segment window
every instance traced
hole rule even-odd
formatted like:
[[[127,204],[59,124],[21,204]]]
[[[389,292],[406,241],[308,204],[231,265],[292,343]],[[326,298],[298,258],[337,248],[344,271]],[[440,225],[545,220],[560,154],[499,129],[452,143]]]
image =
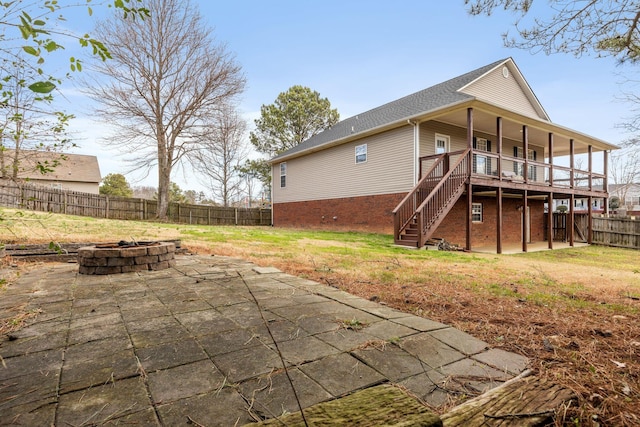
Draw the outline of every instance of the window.
[[[487,174],[487,157],[485,156],[474,155],[474,172],[478,174]]]
[[[485,151],[485,152],[489,151],[488,146],[487,139],[483,138],[476,138],[476,143],[474,148],[480,151]]]
[[[450,137],[446,135],[436,134],[435,137],[435,154],[440,154],[445,153],[450,151]]]
[[[491,161],[492,160],[490,157],[481,155],[474,153],[473,156],[473,172],[479,174],[492,174]],[[478,151],[487,152],[491,152],[491,142],[484,138],[479,138],[473,137],[473,149]]]
[[[519,176],[524,176],[524,163],[518,162],[514,162],[514,172]],[[528,179],[535,181],[537,178],[537,169],[535,165],[529,165],[528,172]],[[519,158],[524,158],[523,153],[523,148],[516,146],[514,146],[514,157]],[[529,148],[528,153],[528,160],[536,161],[537,154],[535,150]]]
[[[287,166],[286,162],[284,162],[280,164],[280,186],[281,188],[285,188],[286,186],[286,182]]]
[[[367,144],[363,144],[355,147],[355,162],[356,164],[361,163],[365,163],[367,160]]]
[[[481,203],[472,203],[472,222],[483,222],[483,204]]]

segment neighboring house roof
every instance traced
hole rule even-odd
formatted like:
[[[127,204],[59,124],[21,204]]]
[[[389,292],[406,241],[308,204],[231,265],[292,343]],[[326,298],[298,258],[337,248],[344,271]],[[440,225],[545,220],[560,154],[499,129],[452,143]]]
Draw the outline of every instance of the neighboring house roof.
[[[20,170],[17,176],[22,179],[74,182],[100,183],[101,177],[98,161],[96,156],[43,151],[24,150],[20,152]],[[36,168],[38,163],[45,164],[46,161],[49,164],[57,160],[60,162],[57,166],[52,167],[53,171],[43,174]],[[5,167],[7,167],[9,159],[13,158],[13,150],[4,150],[5,162]]]
[[[491,100],[482,99],[471,94],[473,87],[480,79],[499,67],[506,66],[514,76],[535,115],[535,120],[551,124],[549,117],[530,87],[511,58],[505,58],[441,83],[344,120],[290,149],[271,159],[272,163],[291,157],[320,150],[354,137],[367,134],[392,125],[404,124],[409,120],[413,120],[430,113],[449,108],[475,100],[486,102],[492,104]]]

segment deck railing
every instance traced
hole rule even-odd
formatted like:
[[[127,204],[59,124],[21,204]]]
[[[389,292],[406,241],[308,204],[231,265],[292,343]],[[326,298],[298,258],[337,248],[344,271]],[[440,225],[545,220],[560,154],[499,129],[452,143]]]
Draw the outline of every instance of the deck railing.
[[[450,168],[416,210],[416,218],[420,232],[418,240],[418,247],[423,247],[429,235],[429,231],[438,223],[442,220],[442,214],[455,204],[470,176],[470,155],[471,149],[464,150],[454,165]]]
[[[431,165],[427,172],[421,178],[412,191],[407,194],[397,207],[393,210],[394,220],[394,238],[398,241],[400,235],[413,220],[416,212],[416,208],[421,204],[431,191],[440,181],[448,169],[448,160],[447,153],[421,158],[421,174],[422,172],[422,165],[424,161],[431,163]]]
[[[472,150],[472,172],[474,176],[490,178],[525,183],[542,187],[554,187],[566,189],[586,190],[600,192],[606,192],[606,184],[605,175],[591,171],[586,171],[574,168],[552,164],[530,159],[526,161],[522,158],[481,151]]]

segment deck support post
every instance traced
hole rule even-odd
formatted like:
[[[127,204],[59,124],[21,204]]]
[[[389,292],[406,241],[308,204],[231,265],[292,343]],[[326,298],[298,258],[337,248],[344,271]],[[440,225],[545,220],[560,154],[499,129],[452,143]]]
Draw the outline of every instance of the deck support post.
[[[575,211],[574,207],[575,203],[575,197],[573,193],[570,195],[570,199],[569,214],[567,224],[567,230],[569,241],[570,246],[573,247],[574,245],[574,231]]]
[[[593,191],[593,159],[592,161],[593,155],[593,149],[592,145],[588,145],[588,173],[589,171],[588,183],[589,191]]]
[[[593,209],[592,205],[593,201],[593,197],[589,195],[588,200],[588,209],[587,228],[588,226],[587,235],[587,242],[588,244],[592,244],[593,234],[592,230],[593,226]]]
[[[554,134],[550,132],[548,135],[548,149],[549,155],[548,159],[549,167],[549,186],[553,188],[554,168],[553,160],[554,158]],[[549,205],[550,212],[553,206]]]
[[[528,207],[528,191],[524,190],[523,198],[522,213],[522,251],[527,253],[528,249],[528,241],[527,237],[530,232],[529,216],[527,215]]]
[[[575,165],[574,140],[570,138],[569,142],[570,150],[570,187],[572,190],[575,188],[575,184],[574,179],[575,175],[574,171]]]
[[[548,196],[548,200],[547,225],[548,248],[552,250],[553,248],[553,238],[554,240],[553,231],[553,192],[549,192]]]
[[[473,196],[472,198],[472,185],[469,179],[469,182],[466,187],[466,195],[467,193],[466,202],[466,242],[465,249],[470,252],[472,248],[472,213]]]
[[[502,117],[497,117],[496,122],[496,126],[497,146],[496,150],[497,150],[498,159],[497,172],[499,181],[502,181],[502,158],[503,132],[503,128]]]
[[[498,186],[496,193],[496,251],[498,254],[502,254],[502,234],[503,212],[503,205],[502,201],[503,193],[502,187]],[[503,134],[503,126],[502,117],[496,117],[496,123],[497,149],[498,159],[497,172],[499,181],[502,181],[502,156]]]
[[[497,254],[502,254],[502,232],[503,210],[503,206],[502,201],[503,191],[501,187],[498,187],[496,194],[496,250]]]
[[[529,149],[528,130],[528,126],[523,124],[522,129],[523,156],[524,160],[523,171],[524,182],[529,184],[528,167],[528,160],[529,162],[528,153]]]
[[[471,252],[472,244],[471,240],[472,232],[472,186],[471,182],[472,166],[472,162],[470,157],[468,162],[467,179],[467,186],[466,190],[467,194],[466,230],[466,250]],[[469,149],[472,150],[473,146],[473,135],[474,131],[473,114],[473,108],[467,108],[467,144]],[[469,154],[471,156],[471,151]]]

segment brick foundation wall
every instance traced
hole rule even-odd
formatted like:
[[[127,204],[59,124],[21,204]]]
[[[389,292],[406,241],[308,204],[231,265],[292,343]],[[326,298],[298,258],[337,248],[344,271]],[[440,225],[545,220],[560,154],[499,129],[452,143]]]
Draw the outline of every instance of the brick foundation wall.
[[[393,218],[392,211],[407,194],[403,193],[371,196],[283,203],[274,203],[273,208],[273,225],[279,227],[308,228],[327,230],[356,231],[374,232],[388,234],[393,234]]]
[[[472,223],[472,248],[475,246],[496,245],[496,222],[497,216],[496,199],[488,197],[473,197],[473,203],[483,203],[483,223]],[[444,238],[450,242],[464,246],[466,242],[466,208],[465,195],[455,205],[432,236]],[[521,199],[503,199],[502,206],[503,217],[502,238],[502,243],[518,243],[522,241],[522,213],[518,208],[524,204]],[[545,237],[544,222],[544,201],[529,200],[531,227],[531,241],[543,241]]]
[[[384,195],[284,203],[274,203],[273,208],[273,224],[277,227],[306,228],[327,230],[376,232],[393,235],[393,218],[392,211],[406,194],[391,194]],[[473,202],[483,204],[483,222],[472,224],[472,246],[496,245],[496,199],[488,197],[474,197]],[[435,232],[434,237],[441,237],[450,242],[464,246],[466,241],[466,203],[464,195],[456,204]],[[517,208],[523,204],[521,199],[503,199],[503,243],[514,243],[521,242],[521,212]],[[529,200],[531,220],[531,241],[544,241],[544,202]]]

